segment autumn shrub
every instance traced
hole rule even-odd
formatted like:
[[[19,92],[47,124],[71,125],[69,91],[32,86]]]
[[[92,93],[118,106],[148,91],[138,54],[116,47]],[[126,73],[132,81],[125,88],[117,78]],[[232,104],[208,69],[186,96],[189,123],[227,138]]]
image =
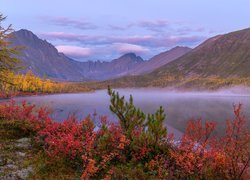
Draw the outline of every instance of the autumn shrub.
[[[68,158],[72,160],[74,160],[78,154],[78,156],[83,150],[82,143],[84,134],[81,130],[81,124],[77,122],[74,118],[70,118],[65,121],[61,123],[55,122],[46,123],[44,128],[38,131],[38,135],[41,141],[42,140],[43,141],[45,149],[48,155],[51,159],[62,158]]]
[[[126,163],[126,155],[125,151],[126,146],[128,146],[130,142],[122,132],[120,127],[119,124],[115,124],[113,123],[107,124],[106,119],[104,122],[103,120],[99,130],[95,132],[95,137],[93,143],[89,143],[93,146],[86,149],[89,149],[82,155],[84,171],[83,170],[82,178],[96,177],[102,177],[103,178],[110,173],[111,168],[115,165],[121,163]]]
[[[0,106],[0,119],[1,125],[5,127],[7,129],[13,130],[13,129],[21,136],[23,135],[28,136],[37,132],[37,129],[41,127],[47,120],[51,121],[51,120],[48,115],[49,115],[49,110],[45,108],[41,107],[40,108],[36,108],[36,106],[32,104],[30,105],[25,101],[24,101],[20,104],[16,103],[16,102],[12,100],[7,103],[2,103]]]
[[[90,115],[82,120],[72,116],[62,122],[56,122],[49,117],[49,111],[45,108],[39,108],[25,102],[18,104],[13,101],[7,103],[3,103],[0,107],[0,121],[5,122],[6,126],[13,122],[13,127],[33,136],[42,151],[46,154],[48,166],[55,166],[59,163],[63,163],[67,168],[74,169],[78,172],[78,177],[82,176],[82,179],[222,179],[246,179],[249,166],[249,156],[250,158],[249,145],[250,139],[249,130],[246,124],[247,119],[241,113],[242,105],[234,106],[235,119],[226,121],[226,132],[224,137],[218,137],[214,135],[214,131],[217,125],[213,122],[204,122],[201,120],[189,120],[186,129],[181,140],[177,142],[168,132],[164,125],[165,115],[161,107],[153,114],[144,114],[140,109],[135,107],[133,101],[132,95],[128,101],[110,88],[108,91],[111,99],[110,110],[118,117],[119,121],[110,123],[106,117],[100,117],[100,123],[96,126]]]
[[[223,174],[223,175],[231,177],[234,179],[240,179],[246,175],[246,170],[249,169],[250,155],[250,135],[249,128],[246,124],[247,120],[242,114],[241,110],[243,105],[239,104],[238,106],[234,106],[234,111],[235,119],[233,120],[227,120],[226,125],[226,132],[225,137],[221,138],[214,148],[216,148],[215,150],[222,152],[222,155],[219,157],[222,162],[224,162],[223,166],[221,166],[220,170]]]
[[[175,173],[178,178],[182,178],[186,177],[202,179],[210,178],[221,179],[219,178],[228,179],[241,179],[247,176],[247,169],[249,168],[250,154],[250,135],[249,130],[246,125],[246,118],[241,113],[242,104],[237,105],[239,106],[234,106],[234,110],[235,120],[228,120],[226,124],[226,134],[222,137],[216,137],[212,135],[215,128],[215,122],[206,122],[203,124],[201,120],[193,120],[189,121],[185,132],[179,145],[175,151],[171,151],[171,158],[174,160],[173,167]]]

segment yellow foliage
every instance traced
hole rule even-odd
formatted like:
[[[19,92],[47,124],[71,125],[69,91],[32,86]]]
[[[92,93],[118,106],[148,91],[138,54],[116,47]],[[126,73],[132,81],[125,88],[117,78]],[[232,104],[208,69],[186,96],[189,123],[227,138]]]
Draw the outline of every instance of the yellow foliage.
[[[1,88],[2,91],[9,92],[15,91],[28,92],[34,92],[47,93],[60,92],[60,91],[63,87],[63,85],[62,84],[58,84],[50,80],[46,79],[42,79],[36,76],[30,71],[28,71],[25,75],[19,74],[17,74],[17,75],[12,72],[6,72],[6,77],[8,77],[6,83],[2,83],[0,84]]]

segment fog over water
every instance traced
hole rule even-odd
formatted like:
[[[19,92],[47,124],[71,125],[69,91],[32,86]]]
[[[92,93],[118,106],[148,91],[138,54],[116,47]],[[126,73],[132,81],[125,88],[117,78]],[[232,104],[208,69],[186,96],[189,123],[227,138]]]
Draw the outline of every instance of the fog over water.
[[[152,88],[136,89],[118,89],[120,95],[124,95],[128,99],[131,93],[133,96],[135,105],[147,113],[154,113],[162,105],[167,116],[166,121],[166,125],[170,126],[170,131],[172,131],[171,127],[183,132],[184,131],[187,120],[202,118],[202,120],[212,120],[217,122],[218,126],[217,132],[222,132],[224,123],[225,120],[233,118],[233,104],[243,103],[243,113],[248,119],[250,116],[250,88],[237,87],[235,88],[227,89],[211,92],[191,92]],[[98,115],[105,115],[114,122],[118,119],[109,111],[109,97],[106,90],[99,90],[99,91],[75,94],[61,94],[41,96],[23,97],[16,98],[17,101],[27,100],[28,102],[37,104],[38,105],[46,106],[53,111],[52,117],[58,121],[62,121],[68,117],[70,113],[76,113],[79,118],[83,118],[90,114],[92,114],[96,111]]]

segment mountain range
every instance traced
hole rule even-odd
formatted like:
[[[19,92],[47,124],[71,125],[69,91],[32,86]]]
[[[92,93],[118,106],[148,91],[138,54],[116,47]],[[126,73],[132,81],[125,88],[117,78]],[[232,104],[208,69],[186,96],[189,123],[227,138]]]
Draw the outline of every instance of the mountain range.
[[[25,48],[19,57],[24,63],[26,67],[23,72],[30,70],[37,75],[41,77],[47,77],[53,79],[67,81],[105,80],[105,84],[109,83],[124,84],[130,86],[138,85],[141,86],[155,86],[162,85],[174,78],[206,78],[210,77],[229,78],[241,78],[250,77],[250,28],[245,29],[213,37],[208,39],[193,49],[186,47],[176,47],[170,50],[157,55],[146,61],[139,56],[133,53],[126,54],[116,59],[106,62],[96,61],[78,62],[58,52],[56,48],[45,40],[41,40],[34,34],[27,30],[21,30],[14,32],[13,46],[24,46]]]
[[[220,86],[224,86],[236,83],[236,84],[241,85],[249,82],[250,74],[250,28],[245,29],[217,36],[210,38],[199,45],[195,48],[189,51],[182,56],[164,65],[149,73],[141,75],[129,76],[125,76],[117,79],[105,81],[99,84],[96,88],[103,88],[108,84],[114,87],[137,87],[160,86],[164,87],[166,86],[190,88],[197,88],[201,87],[216,88]]]
[[[150,59],[146,61],[139,56],[133,53],[128,53],[114,60],[101,62],[102,61],[92,61],[82,62],[76,61],[59,52],[54,46],[45,40],[38,38],[35,34],[30,31],[23,29],[13,32],[12,46],[19,46],[23,47],[21,54],[17,56],[22,60],[25,68],[21,70],[22,74],[30,70],[37,76],[44,77],[56,80],[69,81],[77,81],[100,80],[104,80],[111,79],[127,75],[139,75],[152,72],[154,70],[180,57],[190,51],[191,49],[187,47],[176,47],[170,50],[157,55]]]

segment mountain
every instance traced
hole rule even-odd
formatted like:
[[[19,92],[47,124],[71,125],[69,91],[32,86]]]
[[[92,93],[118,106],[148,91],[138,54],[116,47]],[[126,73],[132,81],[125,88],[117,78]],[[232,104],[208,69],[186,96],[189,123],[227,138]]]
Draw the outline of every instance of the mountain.
[[[172,49],[155,56],[149,60],[148,61],[144,61],[140,56],[135,56],[137,55],[133,53],[129,53],[122,56],[109,62],[102,62],[98,61],[94,62],[93,61],[83,62],[79,62],[78,65],[81,68],[85,75],[88,79],[97,80],[106,80],[128,75],[139,75],[144,74],[148,72],[151,72],[156,69],[180,57],[190,51],[191,49],[187,47],[176,47]]]
[[[145,74],[151,72],[156,69],[173,61],[187,53],[191,50],[191,48],[185,47],[181,47],[177,46],[177,47],[171,49],[165,52],[163,52],[151,58],[150,60],[146,61],[141,65],[135,68],[131,71],[130,70],[129,74],[134,75]]]
[[[213,37],[207,40],[197,47],[192,50],[188,53],[172,62],[154,71],[151,75],[156,78],[164,76],[168,74],[178,74],[185,77],[209,77],[213,76],[222,77],[250,77],[250,69],[249,71],[250,63],[250,28],[226,34]]]
[[[26,73],[29,69],[36,75],[43,77],[47,77],[53,79],[58,79],[70,81],[79,81],[86,80],[81,71],[77,66],[75,61],[58,52],[56,48],[51,44],[44,40],[40,39],[30,31],[26,30],[20,30],[13,33],[13,38],[11,39],[12,43],[11,46],[22,46],[23,49],[18,57],[22,60],[25,68],[21,71]]]
[[[62,53],[59,53],[56,48],[45,40],[41,40],[34,34],[30,31],[22,29],[13,33],[13,37],[11,40],[13,46],[20,46],[24,48],[18,56],[21,59],[24,65],[24,69],[20,71],[24,73],[30,70],[36,75],[42,77],[47,77],[53,79],[71,81],[101,80],[122,76],[124,74],[128,71],[140,64],[143,63],[143,59],[133,53],[129,53],[122,56],[110,62],[102,62],[98,61],[94,62],[93,61],[83,62],[76,61],[66,56]]]
[[[66,56],[62,53],[59,53],[55,47],[51,44],[45,40],[41,40],[34,34],[30,31],[22,29],[13,33],[12,46],[20,46],[24,47],[21,54],[17,56],[22,60],[25,68],[21,70],[22,74],[30,70],[36,75],[42,77],[46,77],[52,79],[68,81],[76,81],[99,80],[104,80],[111,79],[127,75],[138,75],[147,73],[152,71],[172,61],[190,51],[190,48],[184,47],[176,47],[170,50],[155,56],[149,60],[145,61],[139,56],[133,53],[128,53],[116,59],[106,62],[96,61],[92,61],[82,62],[76,61]]]
[[[120,57],[109,62],[102,62],[98,61],[92,62],[94,61],[82,62],[78,62],[78,65],[84,73],[85,75],[88,79],[97,80],[104,80],[122,76],[127,74],[130,70],[139,66],[144,62],[142,58],[139,56],[137,56],[133,53],[129,53]]]

